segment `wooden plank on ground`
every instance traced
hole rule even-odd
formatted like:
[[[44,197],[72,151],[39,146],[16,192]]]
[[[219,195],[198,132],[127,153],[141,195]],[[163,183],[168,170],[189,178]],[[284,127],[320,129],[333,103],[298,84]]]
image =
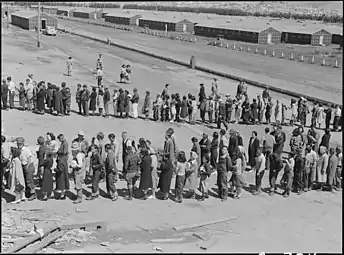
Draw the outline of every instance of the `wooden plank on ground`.
[[[40,234],[36,234],[34,235],[23,239],[23,241],[16,244],[11,248],[6,251],[6,253],[15,253],[29,245],[35,242],[41,238]],[[60,227],[58,224],[54,223],[47,225],[43,228],[43,237],[56,230],[60,228]]]
[[[1,235],[18,236],[16,237],[27,237],[32,236],[35,234],[26,233],[14,232],[2,230],[1,233]]]
[[[184,240],[184,239],[182,236],[181,238],[177,238],[163,239],[153,239],[149,241],[152,243],[167,243],[180,242]]]
[[[180,225],[172,228],[177,231],[189,229],[201,227],[216,224],[221,223],[238,219],[240,217],[237,217],[233,218],[228,218],[220,220],[206,222],[193,224]]]
[[[22,253],[29,254],[36,253],[42,249],[49,245],[62,236],[66,231],[63,231],[57,230],[47,236],[42,240],[42,242],[34,244],[33,246],[25,248],[18,252],[18,253]]]

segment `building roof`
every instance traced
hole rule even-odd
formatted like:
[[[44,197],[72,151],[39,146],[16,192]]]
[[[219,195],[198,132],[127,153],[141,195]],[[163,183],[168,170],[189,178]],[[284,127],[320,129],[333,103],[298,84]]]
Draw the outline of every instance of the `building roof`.
[[[343,27],[337,26],[328,26],[326,29],[327,31],[333,34],[336,34],[343,35]]]
[[[56,10],[59,8],[56,6],[41,6],[45,9],[52,9]]]
[[[38,15],[38,13],[37,12],[29,11],[18,11],[16,12],[15,12],[10,15],[15,16],[16,16],[28,19],[34,17]]]
[[[120,11],[116,12],[112,11],[106,14],[106,16],[113,17],[118,17],[131,18],[138,15],[142,17],[142,14],[134,12],[129,11],[129,12],[126,11],[122,12],[124,11]]]
[[[70,11],[75,10],[75,6],[74,8],[72,7],[62,6],[57,7],[57,10],[60,11]]]
[[[183,15],[179,14],[172,14],[168,12],[150,12],[146,13],[143,13],[142,16],[144,16],[140,19],[146,20],[157,21],[161,22],[176,23],[185,19],[191,22],[188,18]]]
[[[87,13],[91,13],[95,11],[97,9],[91,8],[83,8],[77,7],[79,8],[75,8],[74,11],[76,12]],[[102,12],[102,10],[98,8],[97,11],[98,12]]]

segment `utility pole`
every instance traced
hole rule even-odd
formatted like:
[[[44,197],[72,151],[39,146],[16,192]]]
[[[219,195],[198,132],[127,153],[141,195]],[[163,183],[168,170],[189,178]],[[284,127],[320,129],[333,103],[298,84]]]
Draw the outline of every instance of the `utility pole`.
[[[7,28],[9,28],[10,18],[10,12],[9,3],[7,3]]]
[[[40,48],[40,30],[41,26],[40,11],[40,2],[38,2],[38,19],[37,34],[37,47]]]

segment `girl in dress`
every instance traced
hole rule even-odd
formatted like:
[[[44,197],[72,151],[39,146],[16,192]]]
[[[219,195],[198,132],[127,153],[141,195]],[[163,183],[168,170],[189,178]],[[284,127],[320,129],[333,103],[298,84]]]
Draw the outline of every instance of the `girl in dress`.
[[[180,203],[182,203],[183,197],[182,195],[184,186],[185,179],[186,161],[185,152],[183,151],[181,151],[178,155],[176,167],[176,172],[175,191],[175,202]]]

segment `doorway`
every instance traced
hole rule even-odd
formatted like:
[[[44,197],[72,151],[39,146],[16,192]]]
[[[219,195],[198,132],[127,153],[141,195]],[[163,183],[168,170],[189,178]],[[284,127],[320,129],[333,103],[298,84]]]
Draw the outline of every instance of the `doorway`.
[[[42,31],[44,29],[46,29],[46,19],[42,19],[41,22],[41,27]]]
[[[324,36],[320,36],[319,41],[319,45],[323,45],[324,43]]]
[[[272,44],[272,34],[270,33],[268,33],[267,39],[267,43],[270,44]]]
[[[187,24],[183,24],[183,29],[182,30],[184,33],[187,32]]]

